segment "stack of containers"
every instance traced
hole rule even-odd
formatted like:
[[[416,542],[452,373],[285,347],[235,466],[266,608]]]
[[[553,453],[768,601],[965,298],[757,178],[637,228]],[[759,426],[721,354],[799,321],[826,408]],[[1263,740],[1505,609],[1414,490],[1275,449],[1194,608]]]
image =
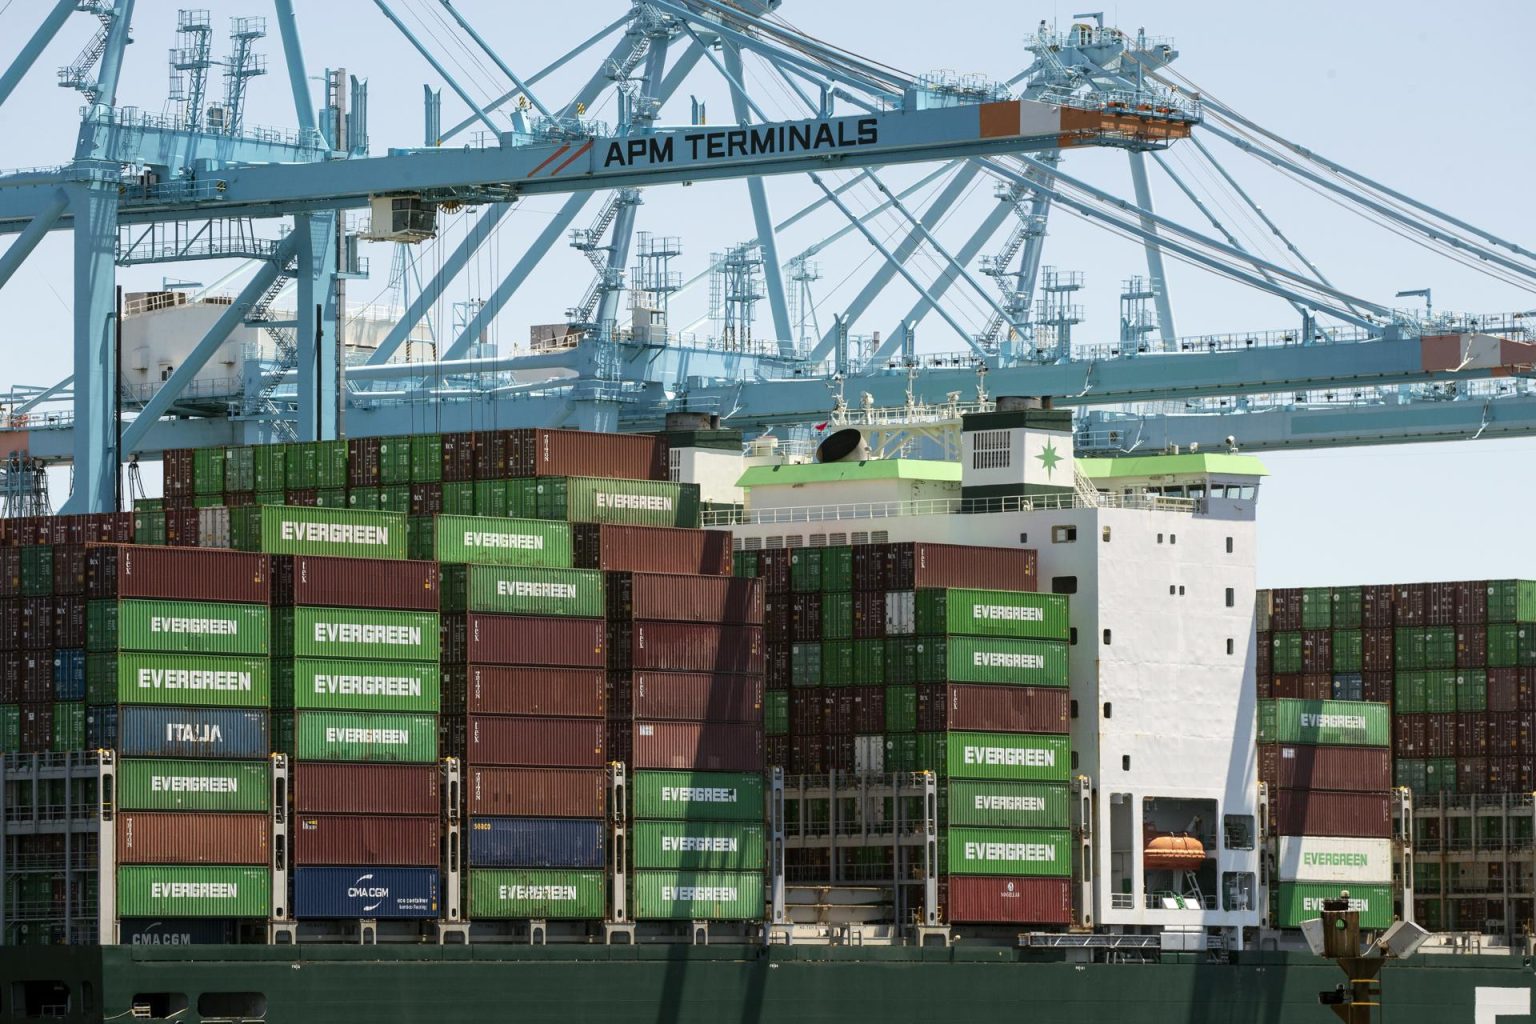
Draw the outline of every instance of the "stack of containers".
[[[91,701],[91,742],[119,752],[118,913],[130,930],[138,918],[265,918],[271,908],[270,789],[268,778],[270,676],[270,579],[264,557],[242,553],[125,546],[94,546],[87,553],[87,686]]]
[[[1272,924],[1291,929],[1320,912],[1320,900],[1337,896],[1340,882],[1346,882],[1364,928],[1384,928],[1393,918],[1391,838],[1392,818],[1389,706],[1383,703],[1281,699],[1259,701],[1259,775],[1269,788],[1272,831],[1277,838],[1277,885],[1271,896]]]
[[[440,789],[437,765],[440,624],[438,568],[432,562],[405,561],[405,515],[360,510],[261,507],[264,550],[272,554],[275,746],[293,757],[292,914],[297,919],[434,918],[440,907]]]

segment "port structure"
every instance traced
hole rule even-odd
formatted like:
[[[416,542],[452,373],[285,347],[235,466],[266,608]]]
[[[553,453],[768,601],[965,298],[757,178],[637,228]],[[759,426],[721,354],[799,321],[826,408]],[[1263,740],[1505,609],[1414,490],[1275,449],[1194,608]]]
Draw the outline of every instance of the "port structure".
[[[228,57],[214,60],[215,23],[200,9],[179,16],[167,116],[130,105],[117,89],[134,11],[132,0],[57,0],[0,77],[3,104],[53,41],[89,15],[92,33],[58,82],[85,97],[76,152],[60,166],[0,174],[0,288],[51,231],[73,235],[73,375],[51,385],[14,388],[0,418],[0,451],[74,466],[67,511],[103,511],[118,502],[117,466],[174,447],[409,433],[429,406],[439,428],[559,424],[606,430],[656,427],[669,410],[713,411],[752,431],[825,421],[832,381],[879,407],[940,403],[988,369],[994,394],[1047,394],[1078,410],[1078,448],[1109,452],[1236,439],[1247,449],[1496,437],[1536,432],[1527,312],[1472,315],[1401,308],[1336,286],[1227,167],[1234,153],[1327,195],[1363,218],[1511,284],[1519,297],[1536,278],[1536,253],[1310,151],[1214,100],[1174,69],[1175,45],[1086,15],[1064,29],[1043,22],[1025,39],[1028,66],[1010,76],[905,72],[798,31],[778,16],[779,1],[640,0],[548,66],[522,78],[449,0],[434,33],[413,28],[402,5],[373,0],[379,16],[411,45],[437,82],[425,88],[423,143],[373,154],[365,80],[330,68],[317,105],[292,0],[274,0],[271,17],[231,18]],[[134,315],[115,308],[116,266],[199,259],[243,260],[227,294],[175,293],[224,305],[158,378],[114,388],[118,329]],[[1062,285],[1078,272],[1043,267],[1050,217],[1065,213],[1144,247],[1146,275],[1126,284],[1122,322],[1112,342],[1091,343]],[[740,178],[755,231],[688,278],[669,266],[682,243],[635,250],[646,190]],[[487,355],[486,338],[534,269],[569,239],[591,263],[596,280],[569,298],[561,343]],[[1174,258],[1250,288],[1293,326],[1193,338],[1178,336],[1165,260]],[[548,195],[559,208],[457,325],[435,309],[485,254],[522,199]],[[418,285],[371,339],[358,339],[345,281],[367,272],[358,241],[395,245]],[[252,127],[243,108],[268,67],[258,49],[276,36],[293,105],[291,128]],[[1072,149],[1123,150],[1133,194],[1120,197],[1073,173]],[[449,29],[498,80],[476,92],[436,49]],[[221,379],[206,368],[235,332],[253,328],[271,340]],[[817,317],[815,287],[833,273],[832,257],[854,263],[857,292]],[[770,199],[770,182],[782,174],[810,181],[815,199],[785,216]],[[711,122],[697,97],[685,112],[674,101],[701,79],[730,93],[729,116]],[[1208,223],[1192,227],[1156,210],[1153,175],[1189,200]],[[709,282],[718,306],[681,330],[669,320],[692,289]],[[1218,211],[1234,205],[1265,225],[1273,253],[1245,242]],[[938,236],[981,181],[981,221],[959,241]],[[562,103],[548,80],[581,61],[596,68]],[[811,216],[836,226],[797,252],[780,243]],[[892,290],[912,302],[908,314],[881,330],[872,313]],[[1174,154],[1224,189],[1225,207],[1196,189]],[[444,124],[444,85],[462,106],[455,123]],[[211,102],[209,72],[223,64],[223,97]],[[587,114],[613,99],[614,123]],[[444,226],[462,208],[462,233]],[[618,315],[630,291],[631,325]]]

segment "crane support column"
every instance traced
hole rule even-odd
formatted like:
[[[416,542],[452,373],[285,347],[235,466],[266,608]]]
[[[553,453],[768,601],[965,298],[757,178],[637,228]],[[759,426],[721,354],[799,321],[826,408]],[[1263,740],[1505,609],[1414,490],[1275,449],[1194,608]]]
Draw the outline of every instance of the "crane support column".
[[[73,436],[74,490],[61,511],[71,514],[116,511],[117,434],[115,421],[117,373],[114,346],[115,249],[117,237],[118,191],[111,182],[94,182],[72,189],[74,252],[74,364],[75,371]]]
[[[298,437],[305,441],[334,439],[337,431],[338,368],[342,353],[337,344],[337,301],[335,289],[337,212],[326,211],[295,216],[295,232],[298,237],[297,305],[298,363]]]
[[[1157,240],[1157,227],[1150,217],[1143,215],[1141,219],[1143,229],[1148,233],[1144,243],[1149,276],[1158,318],[1159,332],[1165,351],[1177,342],[1161,248]],[[1128,153],[1137,204],[1142,210],[1151,212],[1153,208],[1144,152],[1133,150]]]

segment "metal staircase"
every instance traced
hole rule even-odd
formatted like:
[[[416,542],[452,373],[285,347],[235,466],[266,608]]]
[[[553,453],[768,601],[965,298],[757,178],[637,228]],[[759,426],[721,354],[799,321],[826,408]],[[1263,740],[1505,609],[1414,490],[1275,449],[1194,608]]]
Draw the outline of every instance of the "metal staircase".
[[[79,9],[93,13],[101,23],[98,32],[83,48],[70,64],[57,70],[59,87],[75,89],[85,94],[93,103],[96,97],[95,82],[91,75],[93,69],[104,53],[116,12],[97,0],[88,0],[79,4]]]
[[[574,325],[590,325],[603,293],[624,287],[624,271],[622,267],[609,267],[613,247],[611,243],[605,244],[602,240],[623,207],[640,202],[638,189],[621,189],[612,193],[597,217],[588,228],[571,230],[570,245],[584,254],[597,273],[578,303],[566,311],[568,321]]]
[[[277,359],[271,372],[266,376],[261,389],[247,405],[247,412],[271,414],[274,432],[286,441],[297,441],[297,435],[292,421],[282,416],[272,396],[288,372],[296,368],[298,360],[297,330],[290,326],[272,326],[262,322],[273,319],[271,306],[288,282],[285,267],[285,273],[278,276],[264,293],[253,305],[249,315],[244,319],[246,323],[260,326],[273,341],[277,352]]]

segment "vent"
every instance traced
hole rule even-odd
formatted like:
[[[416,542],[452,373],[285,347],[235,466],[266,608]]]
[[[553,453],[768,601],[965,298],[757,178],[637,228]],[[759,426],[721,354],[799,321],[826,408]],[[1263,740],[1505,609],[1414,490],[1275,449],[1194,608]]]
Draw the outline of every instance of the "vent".
[[[1010,467],[1010,443],[1009,432],[1005,430],[977,431],[973,435],[972,468],[978,470],[1003,469]]]

